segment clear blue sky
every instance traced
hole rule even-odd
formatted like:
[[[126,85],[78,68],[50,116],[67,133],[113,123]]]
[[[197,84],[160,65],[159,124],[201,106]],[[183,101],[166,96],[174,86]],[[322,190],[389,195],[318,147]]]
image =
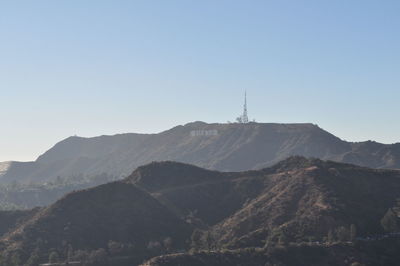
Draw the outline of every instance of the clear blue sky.
[[[234,119],[241,111],[244,88],[248,90],[249,116],[260,122],[312,122],[346,140],[361,141],[370,139],[386,143],[400,142],[399,103],[400,85],[400,1],[338,0],[217,1],[213,0],[190,1],[186,0],[132,1],[112,0],[0,1],[0,109],[1,113],[0,134],[0,160],[32,160],[60,140],[71,135],[90,136],[128,132],[157,132],[192,121],[223,122]]]

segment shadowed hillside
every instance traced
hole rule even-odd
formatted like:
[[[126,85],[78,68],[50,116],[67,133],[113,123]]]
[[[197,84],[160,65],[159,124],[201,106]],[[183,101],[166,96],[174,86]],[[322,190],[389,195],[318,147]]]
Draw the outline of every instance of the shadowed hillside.
[[[135,186],[119,182],[115,182],[85,190],[71,193],[47,208],[40,211],[32,218],[7,235],[3,237],[3,244],[7,249],[7,253],[18,254],[22,262],[39,253],[40,259],[46,263],[51,251],[57,252],[58,256],[66,260],[68,252],[79,255],[80,250],[95,250],[108,248],[110,241],[123,244],[133,255],[140,254],[143,258],[152,253],[147,247],[151,241],[160,242],[167,238],[171,238],[171,248],[182,248],[186,245],[185,241],[190,235],[190,227],[156,200]]]
[[[72,260],[85,261],[86,265],[136,265],[153,256],[177,252],[194,252],[204,250],[211,253],[198,256],[187,255],[175,256],[179,263],[182,259],[191,265],[217,265],[221,259],[234,266],[246,257],[264,260],[282,254],[292,257],[304,251],[317,256],[320,249],[335,258],[336,244],[347,244],[338,250],[341,261],[355,253],[364,254],[362,250],[349,251],[347,245],[368,236],[379,236],[400,231],[400,222],[397,216],[400,196],[400,170],[377,170],[346,164],[301,157],[292,157],[271,167],[256,171],[236,172],[220,172],[203,169],[196,166],[167,161],[153,163],[137,168],[127,179],[68,194],[54,204],[37,212],[33,217],[22,223],[0,240],[4,265],[20,265],[13,263],[14,258],[24,263],[34,259],[46,263],[54,255],[61,261]],[[275,265],[295,265],[277,258]],[[167,266],[170,260],[176,262],[174,257],[166,256]],[[222,254],[224,250],[232,250],[232,254]],[[304,243],[309,243],[313,248],[304,247]],[[334,265],[325,261],[320,265]],[[282,252],[276,247],[286,247]],[[161,263],[157,258],[154,263]]]
[[[33,208],[35,209],[27,210],[16,210],[4,211],[0,211],[0,234],[1,236],[6,233],[13,229],[17,226],[23,223],[33,217],[40,209],[41,208]]]
[[[396,205],[396,201],[400,196],[400,178],[399,171],[375,170],[330,162],[325,162],[318,160],[305,160],[301,158],[291,158],[282,164],[290,162],[302,167],[297,168],[289,164],[287,168],[280,168],[278,172],[267,177],[264,190],[236,213],[211,229],[211,233],[215,238],[219,245],[231,247],[261,246],[268,240],[274,237],[276,241],[283,236],[288,241],[306,241],[311,238],[321,241],[327,236],[330,230],[335,230],[343,226],[349,229],[352,224],[356,226],[358,233],[363,235],[376,234],[382,231],[380,221],[388,209]]]

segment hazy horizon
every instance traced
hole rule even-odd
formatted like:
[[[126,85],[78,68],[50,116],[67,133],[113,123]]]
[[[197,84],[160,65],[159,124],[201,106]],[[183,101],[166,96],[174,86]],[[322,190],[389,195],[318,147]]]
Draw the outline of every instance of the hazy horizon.
[[[400,53],[399,17],[400,1],[338,1],[332,2],[304,1],[217,1],[186,2],[182,1],[155,2],[139,1],[43,1],[0,2],[0,88],[2,117],[0,135],[0,161],[31,161],[64,138],[75,135],[87,137],[133,132],[142,133],[156,133],[180,125],[199,120],[210,123],[232,121],[242,112],[244,89],[248,92],[249,117],[265,123],[313,123],[346,141],[359,141],[372,140],[383,143],[400,143],[400,124],[398,120]]]

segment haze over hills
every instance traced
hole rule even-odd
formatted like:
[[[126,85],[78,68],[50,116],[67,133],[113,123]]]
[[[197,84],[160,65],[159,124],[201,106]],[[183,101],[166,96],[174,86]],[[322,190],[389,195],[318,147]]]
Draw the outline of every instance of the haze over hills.
[[[340,139],[313,124],[282,124],[260,123],[209,124],[201,122],[195,122],[179,126],[157,134],[122,134],[111,136],[102,136],[90,138],[70,137],[58,143],[33,162],[10,162],[0,163],[0,182],[5,183],[17,180],[21,182],[45,182],[61,177],[93,176],[101,174],[105,174],[116,177],[126,176],[139,166],[154,161],[170,160],[194,164],[205,168],[223,171],[239,171],[253,169],[258,169],[272,165],[290,156],[299,155],[350,163],[377,168],[400,168],[400,143],[389,145],[369,141],[357,143],[347,142]]]
[[[12,261],[17,260],[21,265],[27,261],[46,262],[51,254],[56,253],[59,260],[102,260],[103,265],[137,265],[147,258],[177,251],[186,252],[190,249],[222,252],[227,249],[240,252],[232,254],[187,255],[157,260],[147,265],[176,265],[179,261],[186,265],[192,261],[204,261],[200,265],[217,265],[221,258],[230,265],[236,265],[245,258],[256,258],[254,262],[262,260],[264,265],[270,258],[251,249],[242,254],[244,248],[261,248],[278,243],[303,243],[311,241],[316,243],[310,252],[318,259],[321,249],[335,257],[334,252],[348,247],[330,245],[355,240],[355,236],[364,237],[384,234],[384,230],[398,230],[392,226],[394,222],[400,225],[397,217],[392,216],[388,228],[382,226],[381,219],[397,208],[400,195],[400,170],[376,170],[352,165],[299,157],[292,157],[271,167],[256,171],[234,172],[226,173],[202,169],[196,166],[173,162],[152,163],[138,168],[126,179],[89,189],[71,193],[50,206],[25,215],[24,220],[3,235],[0,241],[2,265],[13,265]],[[364,253],[343,251],[335,260],[359,260],[366,262],[373,260]],[[301,257],[302,246],[288,251]],[[378,249],[374,255],[379,259],[385,255]],[[282,265],[297,265],[280,261]],[[326,263],[309,265],[339,265]]]
[[[0,266],[400,266],[400,125],[399,120],[400,70],[400,1],[231,1],[43,1],[0,1],[0,97]]]

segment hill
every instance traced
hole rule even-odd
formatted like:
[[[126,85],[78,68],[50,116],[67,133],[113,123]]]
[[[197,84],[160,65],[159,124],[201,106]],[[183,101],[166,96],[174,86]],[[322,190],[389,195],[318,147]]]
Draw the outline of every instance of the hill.
[[[267,249],[273,247],[278,243],[285,246],[290,243],[326,243],[354,241],[356,237],[364,238],[368,236],[384,235],[386,231],[400,231],[400,221],[393,213],[398,211],[400,195],[400,170],[370,169],[353,165],[300,157],[292,157],[273,166],[256,171],[234,172],[219,172],[181,163],[167,161],[154,163],[139,167],[126,179],[71,193],[48,207],[39,210],[15,226],[9,226],[4,228],[14,228],[3,236],[0,241],[1,253],[6,265],[13,265],[13,260],[26,262],[32,260],[46,262],[52,254],[63,260],[70,258],[90,261],[102,258],[110,265],[135,265],[150,257],[173,252],[192,249],[209,251],[238,250],[249,248]],[[295,247],[291,252],[297,253]]]
[[[307,241],[311,238],[320,241],[327,237],[330,231],[335,232],[343,229],[349,231],[352,224],[360,235],[381,234],[383,230],[380,222],[389,208],[395,207],[400,196],[400,171],[372,169],[346,164],[301,157],[292,157],[271,167],[256,171],[224,173],[206,170],[193,166],[168,162],[164,163],[155,163],[139,168],[125,180],[146,190],[176,213],[199,226],[207,228],[198,239],[200,248],[212,246],[223,248],[261,247],[268,241],[277,241],[281,237],[291,242]]]
[[[41,208],[33,208],[35,209],[25,210],[18,210],[0,211],[0,236],[1,236],[12,230],[19,225],[33,217],[40,209]]]
[[[34,258],[38,261],[46,262],[52,252],[64,260],[70,257],[95,256],[97,251],[107,249],[117,249],[117,253],[125,249],[134,255],[129,260],[140,260],[152,254],[152,250],[148,248],[151,243],[161,243],[167,239],[171,239],[168,248],[176,249],[185,247],[185,241],[189,238],[191,230],[189,225],[176,216],[156,200],[136,186],[119,182],[114,182],[89,189],[70,193],[52,205],[39,211],[30,219],[26,221],[14,230],[3,236],[2,241],[4,261],[5,265],[13,265],[16,256],[24,263]],[[93,250],[94,254],[86,254],[86,250]],[[159,248],[156,244],[154,248]]]
[[[155,161],[171,160],[192,164],[210,169],[222,171],[240,171],[268,167],[290,156],[297,155],[349,163],[376,168],[400,168],[400,144],[387,145],[369,141],[357,143],[346,142],[336,137],[313,124],[283,124],[261,123],[237,124],[209,124],[201,122],[195,122],[179,126],[157,134],[121,134],[113,136],[103,136],[91,138],[71,137],[60,142],[42,155],[34,162],[10,162],[0,163],[0,182],[5,183],[17,180],[21,182],[47,182],[58,177],[64,178],[94,176],[102,174],[119,177],[128,175],[137,167]]]
[[[280,260],[286,256],[293,257],[305,250],[317,258],[320,249],[333,258],[347,259],[355,254],[366,261],[374,259],[364,259],[365,250],[345,246],[371,236],[380,241],[387,233],[400,231],[400,222],[398,216],[400,193],[400,170],[373,169],[329,161],[299,157],[292,157],[270,167],[259,170],[240,172],[220,172],[169,161],[152,163],[138,168],[126,179],[71,193],[50,206],[42,209],[2,237],[0,244],[5,265],[12,265],[14,258],[25,263],[33,258],[45,263],[54,253],[62,261],[72,258],[99,264],[99,260],[109,265],[137,265],[149,257],[180,251],[207,251],[204,256],[197,253],[163,257],[168,263],[187,262],[191,265],[216,265],[221,260],[235,264],[239,259],[256,257],[264,262],[276,257],[278,265],[295,265]],[[367,247],[381,252],[382,247],[377,241],[368,241],[372,246],[376,242],[376,247]],[[165,263],[156,258],[154,263]],[[321,265],[333,265],[324,261]],[[223,255],[226,250],[233,253]],[[279,247],[286,247],[281,253]],[[311,248],[304,247],[306,242]]]
[[[291,242],[306,241],[310,239],[322,241],[327,237],[330,231],[337,231],[344,227],[349,232],[351,225],[355,226],[358,233],[362,235],[378,234],[383,231],[380,222],[387,210],[397,205],[397,200],[400,196],[400,171],[376,170],[331,162],[326,162],[318,160],[306,160],[302,158],[292,158],[282,163],[290,166],[284,172],[282,168],[276,173],[268,176],[265,180],[264,190],[233,215],[213,227],[210,232],[216,240],[218,246],[232,247],[262,246],[266,241],[284,239]],[[293,163],[302,167],[292,167]]]

